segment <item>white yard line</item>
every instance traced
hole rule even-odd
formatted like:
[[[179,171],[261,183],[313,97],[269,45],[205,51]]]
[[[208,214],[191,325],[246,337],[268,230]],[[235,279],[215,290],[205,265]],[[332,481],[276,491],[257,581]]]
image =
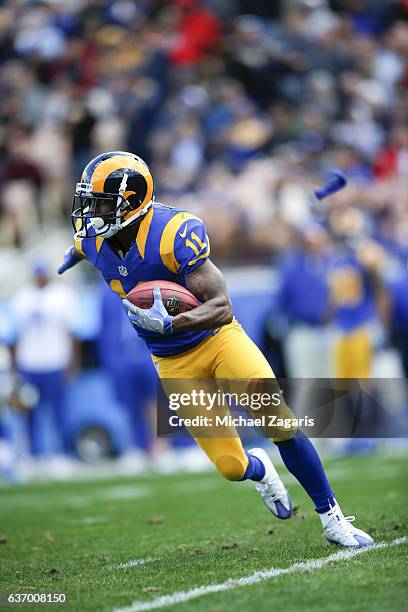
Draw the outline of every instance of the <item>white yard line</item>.
[[[253,585],[282,575],[305,572],[319,569],[332,563],[346,561],[356,556],[367,553],[374,550],[380,550],[408,543],[408,537],[402,537],[389,542],[380,542],[369,547],[342,550],[326,557],[315,559],[311,559],[305,562],[296,563],[286,568],[274,568],[258,571],[248,576],[237,579],[231,579],[223,583],[213,584],[200,587],[187,591],[180,591],[172,594],[159,597],[150,601],[135,601],[129,607],[115,609],[114,612],[138,612],[162,608],[168,606],[182,603],[208,594],[231,590],[239,587]]]
[[[143,565],[147,563],[153,562],[162,559],[159,557],[146,557],[148,558],[136,559],[127,561],[119,564],[115,564],[110,566],[109,569],[126,569],[131,568],[137,566]]]

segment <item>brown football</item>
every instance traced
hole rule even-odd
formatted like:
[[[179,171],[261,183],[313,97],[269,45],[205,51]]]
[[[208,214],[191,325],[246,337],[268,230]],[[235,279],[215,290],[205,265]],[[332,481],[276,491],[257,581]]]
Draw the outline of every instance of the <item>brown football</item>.
[[[173,282],[161,280],[140,283],[128,293],[127,298],[131,303],[141,308],[147,309],[151,307],[153,303],[153,290],[156,286],[160,288],[164,305],[167,311],[170,315],[174,316],[180,313],[186,312],[198,306],[200,303],[194,295],[184,287]]]

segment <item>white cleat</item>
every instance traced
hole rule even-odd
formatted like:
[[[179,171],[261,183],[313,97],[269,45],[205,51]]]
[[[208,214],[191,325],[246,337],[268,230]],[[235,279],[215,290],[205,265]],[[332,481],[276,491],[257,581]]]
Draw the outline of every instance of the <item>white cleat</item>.
[[[267,508],[279,519],[289,519],[292,514],[292,503],[288,492],[271,461],[267,453],[262,448],[256,448],[248,451],[248,454],[256,457],[262,462],[265,467],[265,475],[263,479],[256,483],[256,489],[260,494]]]
[[[319,514],[322,522],[324,533],[329,543],[347,547],[360,547],[371,546],[374,542],[373,538],[363,531],[353,526],[352,523],[356,517],[352,516],[345,517],[336,501],[333,506],[327,513]]]

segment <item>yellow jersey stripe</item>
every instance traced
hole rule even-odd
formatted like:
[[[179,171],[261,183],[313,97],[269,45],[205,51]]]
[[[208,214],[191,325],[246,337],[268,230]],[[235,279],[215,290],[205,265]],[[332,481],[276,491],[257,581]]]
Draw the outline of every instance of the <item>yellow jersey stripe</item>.
[[[99,253],[100,250],[102,246],[104,239],[102,236],[97,236],[96,239],[95,244],[97,253]]]
[[[85,257],[85,254],[82,247],[83,239],[84,238],[75,237],[74,240],[74,246],[77,252],[81,254],[81,255]]]
[[[113,291],[118,294],[121,298],[125,298],[127,294],[122,285],[121,281],[115,279],[111,281],[110,282],[110,286]]]
[[[144,258],[146,243],[151,223],[153,215],[154,209],[152,205],[149,210],[142,220],[140,224],[136,239],[136,243],[140,254],[142,258]]]

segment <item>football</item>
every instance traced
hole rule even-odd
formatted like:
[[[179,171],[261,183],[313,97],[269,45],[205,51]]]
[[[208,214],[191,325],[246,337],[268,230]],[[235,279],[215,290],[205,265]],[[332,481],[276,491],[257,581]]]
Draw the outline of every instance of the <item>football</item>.
[[[194,295],[184,287],[176,283],[161,280],[150,281],[139,284],[128,293],[127,298],[131,303],[141,308],[150,308],[153,303],[153,290],[156,286],[160,288],[164,306],[169,314],[173,316],[190,310],[198,306],[200,303]]]

